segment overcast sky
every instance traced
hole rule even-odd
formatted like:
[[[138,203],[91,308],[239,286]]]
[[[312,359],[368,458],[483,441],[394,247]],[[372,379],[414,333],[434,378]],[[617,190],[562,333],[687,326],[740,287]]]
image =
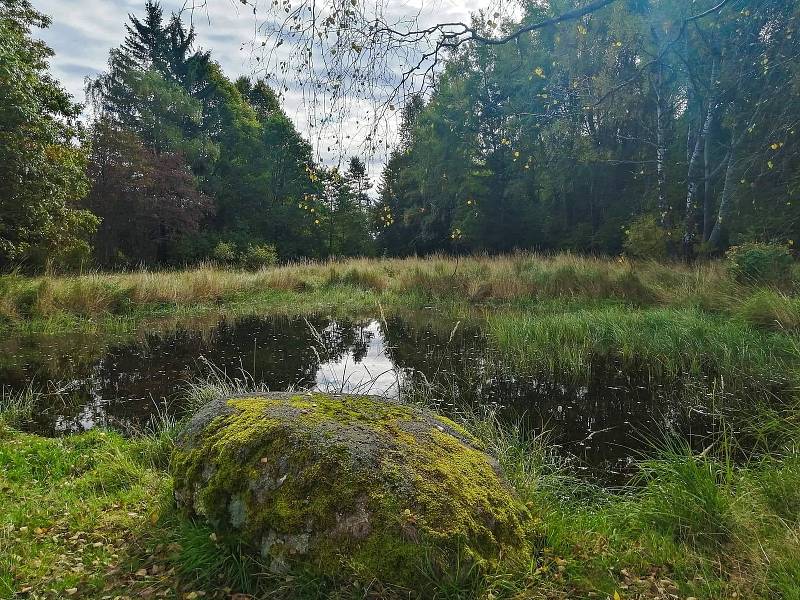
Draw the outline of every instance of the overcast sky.
[[[109,50],[120,44],[124,36],[124,25],[130,12],[142,16],[145,0],[33,0],[34,7],[51,16],[53,23],[49,29],[42,31],[39,35],[56,51],[51,63],[53,73],[79,102],[84,100],[84,79],[95,75],[105,69]],[[213,58],[220,63],[227,75],[232,78],[242,74],[253,75],[257,64],[252,60],[249,47],[258,36],[258,21],[252,10],[237,0],[208,0],[206,7],[191,14],[184,12],[186,21],[191,17],[198,33],[198,46],[212,50]],[[452,19],[467,20],[471,12],[479,8],[483,0],[428,0],[423,19],[433,20]],[[307,112],[299,94],[291,89],[284,99],[284,108],[302,133],[308,137]],[[339,155],[359,153],[359,139],[346,141],[351,146],[327,151],[332,141],[322,141],[317,144],[320,156],[327,164],[336,164]],[[417,11],[420,0],[393,0],[393,11]],[[165,14],[180,10],[184,5],[184,0],[162,0]],[[372,179],[378,178],[383,156],[369,160]]]

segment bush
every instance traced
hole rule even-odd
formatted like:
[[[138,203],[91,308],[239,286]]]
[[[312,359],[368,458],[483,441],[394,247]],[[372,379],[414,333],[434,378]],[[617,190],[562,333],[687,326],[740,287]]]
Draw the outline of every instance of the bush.
[[[645,215],[635,220],[625,232],[626,238],[623,244],[625,253],[636,258],[658,260],[665,260],[668,255],[668,238],[667,231],[659,225],[654,215]]]
[[[223,264],[233,264],[236,260],[237,256],[235,244],[231,242],[219,241],[213,250],[212,255],[213,259]]]
[[[776,283],[789,280],[793,265],[793,259],[791,254],[785,246],[778,244],[752,242],[730,248],[726,254],[729,270],[737,280],[755,283]]]
[[[242,265],[246,268],[252,270],[256,270],[275,265],[278,259],[276,248],[272,245],[249,245],[241,257]]]

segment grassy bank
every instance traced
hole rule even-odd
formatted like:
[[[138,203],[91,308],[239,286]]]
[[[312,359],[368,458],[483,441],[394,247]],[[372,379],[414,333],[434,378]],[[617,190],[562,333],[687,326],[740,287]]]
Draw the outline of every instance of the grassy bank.
[[[653,307],[689,308],[735,317],[753,325],[792,331],[800,327],[800,303],[793,293],[800,288],[800,281],[784,281],[783,290],[746,285],[736,282],[719,262],[691,266],[583,257],[567,254],[548,256],[523,254],[498,257],[379,259],[364,259],[325,263],[300,263],[252,272],[224,270],[208,266],[183,271],[96,273],[78,276],[26,278],[12,275],[0,276],[0,320],[8,327],[22,326],[33,320],[133,318],[177,312],[195,313],[228,307],[242,310],[246,306],[303,313],[318,307],[340,306],[343,311],[373,310],[378,302],[389,307],[419,307],[435,303],[442,306],[527,308],[554,301],[559,305],[616,303],[638,308]]]
[[[732,448],[724,440],[698,455],[676,442],[639,465],[639,478],[623,490],[606,491],[575,479],[560,464],[545,438],[527,439],[486,415],[465,417],[464,422],[500,460],[516,490],[531,509],[533,517],[527,525],[534,549],[528,562],[503,565],[499,572],[480,577],[469,576],[441,587],[441,598],[718,598],[793,599],[800,597],[800,429],[794,415],[768,415],[780,426],[771,435],[774,444],[769,452],[753,453],[751,462],[735,468],[728,459]],[[0,436],[0,597],[59,598],[247,598],[236,593],[273,598],[383,598],[379,585],[353,589],[297,573],[289,577],[267,575],[263,566],[245,558],[237,549],[222,545],[205,525],[185,520],[175,512],[168,467],[174,428],[129,440],[111,432],[96,431],[52,440],[24,434],[2,424]]]
[[[640,371],[664,381],[688,376],[724,380],[742,387],[796,386],[800,361],[800,281],[783,281],[779,288],[744,284],[733,278],[721,261],[692,266],[560,255],[550,257],[521,254],[497,257],[366,260],[296,264],[252,272],[218,270],[210,266],[186,271],[92,274],[75,277],[0,277],[0,322],[8,333],[79,331],[126,333],[162,321],[229,315],[261,314],[371,316],[432,309],[450,318],[483,320],[502,360],[518,369],[586,380],[596,363],[613,363],[623,369]]]
[[[635,466],[636,477],[624,489],[609,491],[575,478],[544,438],[526,439],[486,417],[465,416],[466,423],[498,457],[534,516],[528,527],[535,550],[527,564],[506,564],[501,572],[442,588],[442,598],[775,598],[800,600],[800,423],[795,403],[800,379],[800,302],[797,282],[783,281],[778,289],[736,282],[721,263],[687,266],[556,256],[517,255],[498,258],[375,260],[293,265],[251,273],[202,268],[182,272],[94,274],[78,277],[0,278],[0,320],[5,334],[85,331],[126,336],[152,329],[152,322],[213,321],[217,315],[257,314],[379,316],[414,311],[483,323],[497,361],[515,373],[544,373],[586,382],[597,365],[612,365],[628,374],[644,373],[663,385],[685,378],[711,386],[724,385],[729,395],[754,404],[780,389],[781,405],[748,411],[746,419],[721,426],[718,441],[699,454],[675,440]],[[374,589],[345,588],[298,574],[290,579],[267,576],[264,568],[215,540],[205,525],[186,521],[174,511],[168,465],[175,428],[168,424],[147,435],[129,438],[101,430],[52,440],[21,433],[10,426],[29,419],[39,400],[33,391],[0,397],[0,541],[0,598],[128,597],[227,598],[238,592],[276,598],[379,597]]]

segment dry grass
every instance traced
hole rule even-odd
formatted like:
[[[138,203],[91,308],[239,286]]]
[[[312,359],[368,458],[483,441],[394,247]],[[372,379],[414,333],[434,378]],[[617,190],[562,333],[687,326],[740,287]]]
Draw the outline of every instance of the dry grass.
[[[94,273],[80,276],[0,277],[0,320],[15,321],[64,313],[82,316],[97,316],[128,313],[139,307],[222,304],[230,300],[244,300],[271,291],[302,294],[324,293],[334,288],[355,288],[379,299],[388,293],[399,299],[445,300],[469,303],[524,304],[552,300],[620,302],[632,306],[655,306],[698,309],[714,313],[731,314],[758,326],[796,328],[798,321],[798,301],[794,297],[735,282],[721,263],[711,262],[697,265],[663,264],[562,254],[549,256],[521,253],[495,257],[479,256],[456,258],[437,255],[425,258],[387,259],[357,259],[338,262],[301,262],[254,272],[226,270],[208,264],[182,271],[136,271],[117,273]]]

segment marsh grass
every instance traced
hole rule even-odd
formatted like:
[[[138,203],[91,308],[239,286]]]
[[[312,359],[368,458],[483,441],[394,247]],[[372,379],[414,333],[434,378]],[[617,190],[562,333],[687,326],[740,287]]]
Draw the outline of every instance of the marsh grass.
[[[638,373],[663,382],[686,377],[725,378],[729,383],[770,385],[795,382],[800,358],[795,340],[788,336],[756,330],[744,323],[711,315],[695,309],[676,309],[658,308],[635,311],[622,307],[605,307],[543,314],[514,312],[494,314],[488,318],[488,332],[514,367],[526,371],[561,374],[579,381],[589,381],[594,364],[615,364],[625,373]]]
[[[640,461],[638,475],[632,483],[643,488],[638,499],[639,518],[646,524],[674,537],[678,541],[686,541],[693,544],[720,546],[729,541],[733,531],[732,518],[733,485],[735,478],[732,460],[727,451],[723,458],[711,457],[706,453],[695,453],[684,440],[667,438],[657,450],[657,457]]]
[[[136,271],[111,274],[91,273],[74,277],[43,277],[30,279],[14,275],[0,277],[0,321],[17,330],[131,329],[145,317],[188,317],[206,314],[375,314],[380,307],[394,312],[432,308],[457,318],[487,318],[491,337],[503,356],[510,355],[514,366],[551,373],[565,373],[581,382],[590,377],[593,361],[609,362],[659,378],[709,376],[734,380],[754,377],[765,382],[796,377],[800,299],[783,291],[738,283],[720,263],[688,265],[605,259],[564,254],[555,255],[515,254],[495,257],[478,256],[455,258],[435,255],[424,259],[361,259],[321,263],[300,262],[254,272],[223,270],[208,264],[186,271]]]
[[[16,391],[8,390],[4,388],[0,389],[0,421],[4,422],[8,425],[17,427],[31,420],[34,414],[35,409],[39,396],[31,383],[26,388],[21,391]]]
[[[147,315],[201,314],[206,310],[312,311],[378,311],[431,306],[450,315],[484,315],[495,358],[517,373],[554,373],[585,382],[600,365],[644,374],[664,386],[689,378],[701,387],[719,388],[749,404],[747,415],[722,419],[719,434],[702,453],[677,440],[657,443],[634,467],[640,474],[629,484],[611,491],[578,478],[543,433],[533,434],[473,405],[450,411],[497,459],[530,512],[528,527],[532,550],[528,562],[504,565],[496,572],[479,574],[466,565],[441,585],[442,597],[463,598],[637,598],[800,598],[800,411],[791,401],[798,388],[797,298],[787,292],[735,282],[719,263],[690,266],[609,260],[568,255],[546,256],[521,254],[499,257],[357,260],[325,264],[301,263],[254,272],[224,271],[208,266],[181,272],[138,272],[29,279],[16,276],[0,277],[0,320],[19,329],[36,322],[68,327],[109,317],[126,323]],[[176,512],[170,493],[169,457],[181,425],[165,413],[131,438],[99,430],[52,440],[23,434],[8,427],[29,417],[39,399],[34,391],[0,399],[0,508],[0,598],[29,586],[41,597],[67,597],[69,589],[86,598],[207,592],[206,598],[235,591],[273,598],[407,598],[408,591],[387,589],[372,581],[356,589],[299,572],[288,578],[271,575],[239,549],[218,542],[204,524],[188,521]],[[195,407],[216,398],[262,390],[244,373],[225,373],[209,365],[209,377],[187,386],[187,406]],[[402,391],[404,399],[435,407],[444,400],[454,405],[463,381],[446,382],[434,388],[426,381]]]
[[[760,327],[793,331],[800,329],[800,299],[789,296],[777,290],[763,289],[754,293],[743,302],[737,309],[737,313],[747,322]]]
[[[713,312],[730,312],[747,305],[753,295],[757,297],[744,312],[754,316],[758,313],[758,296],[765,305],[765,288],[737,283],[720,263],[709,263],[692,266],[588,257],[566,254],[552,255],[515,254],[495,257],[479,256],[456,258],[436,255],[426,258],[388,259],[357,259],[319,263],[301,262],[251,272],[220,269],[211,263],[180,271],[139,271],[30,278],[14,275],[0,276],[0,316],[9,321],[45,316],[60,312],[98,316],[124,313],[147,307],[200,305],[239,301],[271,291],[324,295],[325,288],[343,286],[398,298],[456,299],[468,303],[505,303],[539,301],[550,299],[607,299],[633,306],[661,306],[694,307]],[[793,314],[797,307],[791,297],[774,292],[767,303],[771,312]]]

